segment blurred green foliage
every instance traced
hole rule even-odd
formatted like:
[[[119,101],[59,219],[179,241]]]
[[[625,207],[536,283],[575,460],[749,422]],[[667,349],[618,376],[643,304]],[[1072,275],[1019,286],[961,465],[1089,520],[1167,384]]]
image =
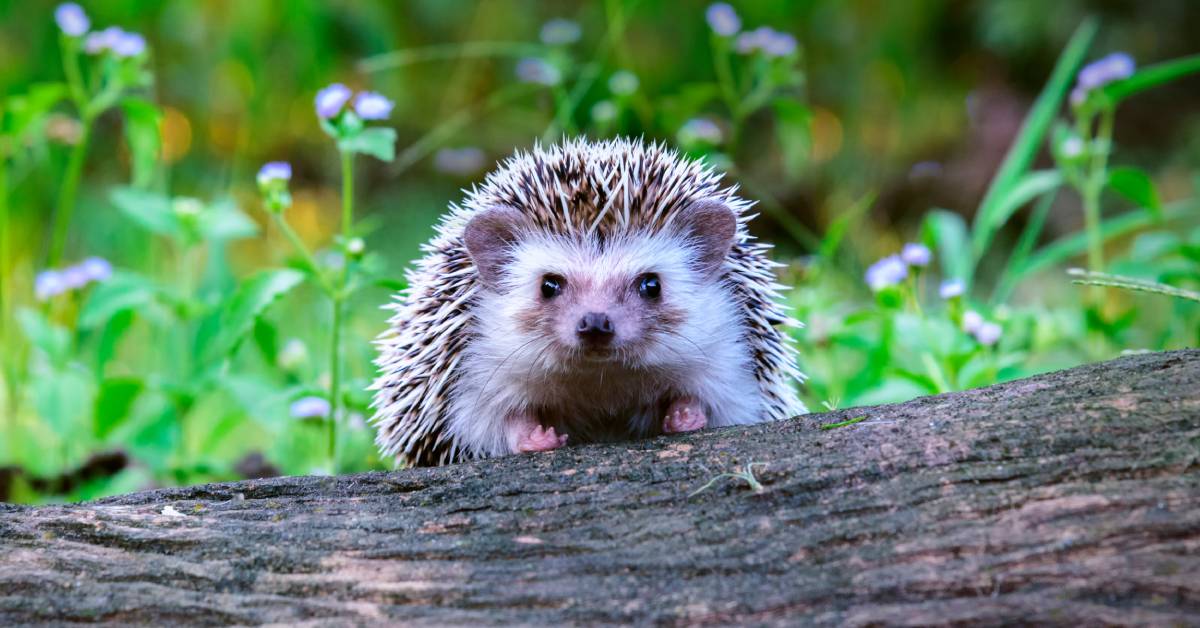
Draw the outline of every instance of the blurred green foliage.
[[[115,25],[144,34],[150,52],[133,60],[74,53],[54,22],[55,3],[0,0],[0,241],[1,371],[0,490],[19,501],[82,499],[149,486],[281,473],[339,472],[386,467],[371,445],[367,386],[373,376],[371,340],[385,327],[385,304],[447,203],[511,151],[566,135],[641,135],[671,143],[724,169],[762,209],[753,231],[776,244],[796,316],[808,325],[797,333],[810,409],[883,402],[982,385],[1137,350],[1188,347],[1200,341],[1200,307],[1190,298],[1200,281],[1200,211],[1194,201],[1200,151],[1195,45],[1200,13],[1192,2],[843,2],[831,0],[735,3],[743,32],[767,26],[799,43],[787,54],[740,53],[739,36],[721,37],[705,21],[706,4],[629,0],[589,2],[158,2],[122,0],[84,5],[94,31]],[[312,110],[316,91],[335,81],[395,100],[387,130],[395,129],[395,145],[371,144],[353,172],[353,225],[343,223],[343,164]],[[1082,65],[1119,49],[1147,67],[1068,103]],[[112,263],[112,275],[39,302],[35,277],[97,256]],[[293,165],[284,222],[263,211],[254,173],[274,159]],[[934,258],[870,289],[863,272],[908,241],[926,245]],[[295,417],[297,400],[328,397],[331,387],[346,410],[337,421],[337,454],[329,460],[327,422]],[[130,461],[115,473],[90,473],[89,458],[108,449],[124,452]],[[1091,269],[1080,288],[1062,271],[1084,263]],[[941,280],[960,280],[965,294],[940,297]],[[331,330],[343,339],[337,356],[330,353]],[[366,253],[349,253],[352,238],[363,238]]]

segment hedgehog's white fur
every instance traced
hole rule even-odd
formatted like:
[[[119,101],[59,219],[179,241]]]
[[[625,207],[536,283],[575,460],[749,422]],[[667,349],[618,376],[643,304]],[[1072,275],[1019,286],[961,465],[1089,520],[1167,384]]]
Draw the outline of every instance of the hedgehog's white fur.
[[[775,420],[806,412],[794,389],[801,379],[789,337],[775,326],[798,325],[784,313],[766,244],[754,242],[745,230],[750,204],[719,183],[722,175],[663,146],[623,138],[594,143],[581,139],[513,155],[446,215],[408,278],[409,287],[395,304],[389,330],[379,339],[381,373],[374,385],[378,445],[383,453],[400,457],[411,464],[440,464],[462,459],[500,455],[514,451],[504,421],[512,412],[537,407],[557,415],[556,424],[575,440],[590,440],[598,416],[623,423],[630,437],[654,433],[662,421],[652,400],[668,390],[703,400],[711,427]],[[674,333],[655,335],[653,342],[623,364],[597,364],[568,359],[550,348],[547,339],[515,333],[512,322],[525,301],[514,297],[548,271],[563,274],[583,268],[596,275],[626,275],[653,270],[687,314]],[[532,221],[535,231],[518,239],[499,290],[484,288],[463,241],[465,226],[479,213],[495,207],[514,207]],[[693,244],[671,227],[679,211],[700,202],[724,203],[737,217],[737,235],[717,280],[705,280],[689,266]]]

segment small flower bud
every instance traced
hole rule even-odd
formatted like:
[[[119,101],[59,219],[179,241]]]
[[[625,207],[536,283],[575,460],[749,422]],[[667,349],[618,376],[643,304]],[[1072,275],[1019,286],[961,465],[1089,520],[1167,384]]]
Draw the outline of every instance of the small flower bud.
[[[382,95],[374,92],[361,92],[356,96],[354,105],[355,111],[360,118],[364,120],[382,120],[388,118],[394,106],[394,102],[388,99]]]
[[[992,322],[983,322],[974,333],[976,340],[981,344],[987,346],[994,345],[1000,338],[1002,334],[1002,329],[1000,325]]]
[[[907,277],[908,269],[907,264],[897,255],[892,255],[881,259],[869,267],[865,274],[865,280],[871,290],[876,292],[899,283]]]
[[[1084,151],[1085,145],[1081,138],[1072,135],[1066,138],[1060,145],[1060,151],[1062,156],[1067,159],[1073,159],[1082,155]]]
[[[582,31],[580,25],[576,22],[562,18],[556,18],[548,21],[544,24],[540,32],[540,40],[547,45],[568,45],[577,42],[581,37]]]
[[[638,78],[634,73],[627,70],[619,70],[610,77],[608,84],[610,91],[614,94],[620,96],[627,96],[633,94],[639,88],[639,82]]]
[[[293,371],[304,365],[309,360],[309,354],[306,345],[300,339],[292,338],[286,342],[276,357],[276,362],[279,367],[289,371]]]
[[[708,7],[705,14],[706,20],[714,33],[723,37],[729,37],[737,34],[741,27],[741,21],[733,7],[726,3],[722,2],[712,4]]]
[[[340,83],[335,83],[326,87],[318,92],[315,99],[315,109],[319,118],[328,119],[335,117],[341,112],[344,106],[351,96],[351,89]]]
[[[693,118],[684,123],[677,133],[677,138],[683,146],[694,146],[698,144],[706,144],[715,146],[721,144],[723,140],[723,133],[719,126],[709,118]]]
[[[984,324],[984,319],[977,311],[969,310],[963,314],[961,326],[964,331],[973,334]]]
[[[965,285],[961,280],[953,279],[942,282],[939,289],[939,294],[941,298],[947,300],[959,297],[963,295],[965,291]]]
[[[516,75],[521,82],[552,86],[557,85],[561,80],[561,73],[558,68],[543,59],[535,58],[526,58],[519,61],[516,67]]]
[[[78,37],[84,35],[90,29],[90,20],[82,8],[77,4],[73,2],[68,2],[59,5],[56,9],[54,14],[55,20],[61,31],[66,35],[73,37]]]
[[[929,248],[920,243],[907,243],[904,246],[900,255],[902,260],[910,266],[923,267],[928,265],[932,258],[932,254]]]
[[[482,169],[486,158],[482,149],[475,147],[464,147],[460,148],[442,148],[434,155],[434,168],[440,172],[462,176],[466,176],[476,173]]]
[[[346,251],[349,256],[354,259],[362,258],[361,257],[365,250],[365,243],[363,239],[358,237],[350,239],[346,246]]]
[[[611,122],[617,117],[618,111],[616,106],[611,100],[602,100],[593,105],[591,112],[591,117],[594,122],[603,124]]]
[[[313,396],[309,396],[298,399],[290,405],[290,413],[293,418],[300,419],[322,418],[328,416],[331,410],[331,406],[328,400],[321,397]]]

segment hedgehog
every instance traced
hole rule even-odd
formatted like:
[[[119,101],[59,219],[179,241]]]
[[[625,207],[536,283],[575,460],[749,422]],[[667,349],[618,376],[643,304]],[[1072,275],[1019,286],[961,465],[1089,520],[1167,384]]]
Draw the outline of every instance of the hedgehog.
[[[430,466],[489,457],[551,450],[571,443],[602,442],[777,420],[806,413],[796,388],[803,378],[786,328],[800,325],[787,314],[767,244],[755,240],[746,230],[752,204],[721,183],[722,174],[659,143],[620,138],[596,142],[582,138],[516,152],[449,209],[407,276],[407,288],[391,300],[389,327],[379,338],[372,421],[381,453],[407,465]]]

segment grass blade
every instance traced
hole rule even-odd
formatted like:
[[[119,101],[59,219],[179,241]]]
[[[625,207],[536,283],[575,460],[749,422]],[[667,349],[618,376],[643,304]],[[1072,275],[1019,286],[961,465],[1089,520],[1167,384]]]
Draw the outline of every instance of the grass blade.
[[[1102,95],[1114,103],[1118,103],[1125,98],[1169,82],[1192,73],[1200,72],[1200,54],[1148,66],[1138,71],[1128,78],[1110,83],[1102,88]]]
[[[1078,27],[1058,60],[1049,80],[1026,117],[1021,129],[992,181],[975,217],[975,225],[990,225],[997,229],[1004,224],[998,217],[1003,210],[1008,196],[1029,169],[1051,124],[1060,108],[1064,97],[1068,91],[1097,31],[1097,21],[1090,17]],[[974,254],[972,262],[972,271],[990,244],[995,230],[976,228],[973,234],[972,250]],[[969,281],[972,276],[963,278]]]
[[[1101,226],[1101,240],[1107,241],[1160,222],[1169,222],[1189,216],[1195,210],[1197,203],[1195,199],[1188,199],[1165,206],[1161,220],[1143,209],[1134,210],[1104,221]],[[1080,232],[1060,239],[1044,247],[1031,257],[1020,267],[1013,271],[1013,282],[1035,273],[1060,264],[1083,253],[1087,247],[1086,233]]]

